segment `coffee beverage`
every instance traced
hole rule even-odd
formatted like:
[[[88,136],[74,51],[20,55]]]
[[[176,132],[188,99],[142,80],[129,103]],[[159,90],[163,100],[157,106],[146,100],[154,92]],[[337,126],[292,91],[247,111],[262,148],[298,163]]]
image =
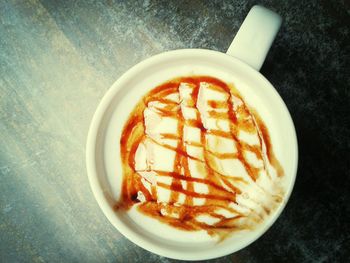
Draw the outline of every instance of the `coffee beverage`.
[[[192,231],[205,230],[209,235],[224,238],[231,233],[242,230],[251,230],[260,223],[282,202],[284,193],[280,182],[284,172],[274,154],[267,127],[254,109],[248,105],[233,84],[228,84],[217,78],[209,76],[191,76],[173,79],[153,89],[142,98],[132,111],[123,129],[120,141],[120,151],[123,169],[123,177],[121,197],[115,209],[127,210],[135,206],[139,212],[180,230]]]

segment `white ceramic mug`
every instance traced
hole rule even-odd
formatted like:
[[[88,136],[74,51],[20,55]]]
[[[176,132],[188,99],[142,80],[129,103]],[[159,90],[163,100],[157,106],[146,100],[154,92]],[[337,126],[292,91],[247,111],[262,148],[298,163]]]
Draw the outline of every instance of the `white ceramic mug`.
[[[254,6],[250,11],[226,54],[214,51],[201,49],[186,49],[167,52],[152,57],[138,64],[129,70],[115,82],[106,94],[99,105],[93,118],[88,135],[86,155],[88,177],[95,197],[102,210],[111,223],[126,237],[137,245],[154,253],[167,257],[186,260],[197,260],[215,258],[235,252],[250,244],[258,238],[271,226],[281,213],[292,191],[297,171],[298,153],[296,134],[292,120],[285,104],[271,84],[258,72],[280,27],[281,19],[277,14],[261,6]],[[113,210],[113,207],[120,196],[122,177],[122,171],[120,157],[120,139],[123,126],[136,103],[151,89],[168,80],[177,77],[190,75],[208,75],[216,77],[228,83],[234,83],[247,103],[255,108],[261,116],[269,130],[275,153],[285,172],[283,184],[285,191],[284,199],[278,208],[258,227],[253,231],[247,232],[241,235],[234,235],[218,243],[192,233],[172,232],[170,235],[168,227],[136,214]]]

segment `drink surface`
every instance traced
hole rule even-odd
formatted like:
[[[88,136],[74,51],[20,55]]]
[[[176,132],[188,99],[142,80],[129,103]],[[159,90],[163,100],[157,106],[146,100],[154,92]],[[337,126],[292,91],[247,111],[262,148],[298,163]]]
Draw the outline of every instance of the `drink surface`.
[[[256,112],[247,105],[236,88],[216,78],[208,76],[193,76],[173,79],[153,89],[142,98],[131,113],[123,129],[120,144],[123,174],[122,191],[120,200],[116,208],[128,210],[135,206],[139,212],[175,228],[188,231],[204,230],[210,235],[224,238],[231,232],[252,229],[266,218],[283,200],[283,190],[279,183],[283,173],[283,169],[274,155],[267,127]]]

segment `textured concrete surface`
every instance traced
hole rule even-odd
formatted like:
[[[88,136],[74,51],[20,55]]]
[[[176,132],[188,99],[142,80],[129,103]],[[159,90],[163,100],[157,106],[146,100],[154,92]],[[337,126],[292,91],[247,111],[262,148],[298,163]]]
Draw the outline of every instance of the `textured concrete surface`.
[[[350,7],[348,2],[332,0],[314,1],[143,1],[8,1],[0,2],[0,262],[174,262],[145,251],[125,239],[111,226],[98,207],[90,190],[86,175],[84,150],[88,126],[97,104],[111,84],[127,69],[143,59],[166,50],[181,48],[207,48],[222,51],[226,50],[248,11],[255,4],[260,3],[277,11],[284,19],[284,24],[261,72],[272,82],[288,106],[295,122],[300,144],[300,164],[294,192],[282,216],[264,236],[246,249],[212,262],[348,262],[350,255],[350,175],[349,171],[350,129],[349,117],[350,87]]]

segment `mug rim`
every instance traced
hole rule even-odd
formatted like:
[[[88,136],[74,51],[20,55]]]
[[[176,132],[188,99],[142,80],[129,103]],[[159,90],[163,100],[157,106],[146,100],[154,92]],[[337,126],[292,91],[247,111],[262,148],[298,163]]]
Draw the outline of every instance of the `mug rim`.
[[[116,80],[105,94],[98,105],[91,121],[88,133],[86,147],[86,161],[87,173],[91,189],[98,204],[104,214],[116,229],[129,240],[141,247],[151,252],[165,257],[183,260],[201,260],[221,257],[236,252],[252,243],[262,236],[275,222],[285,208],[294,187],[297,173],[298,159],[298,143],[294,124],[288,109],[285,103],[273,85],[258,71],[236,58],[224,53],[217,51],[205,49],[178,49],[160,53],[150,57],[138,63],[129,69],[120,77]],[[192,55],[195,53],[202,55],[210,55],[214,56],[218,59],[228,58],[257,78],[259,82],[263,82],[265,86],[270,86],[271,92],[275,93],[275,97],[278,99],[283,109],[289,118],[288,122],[293,136],[294,147],[295,157],[294,155],[295,164],[291,173],[292,177],[289,185],[287,185],[283,203],[280,204],[273,215],[270,215],[271,219],[268,224],[264,224],[263,229],[255,234],[253,238],[247,242],[242,242],[233,249],[222,250],[215,254],[209,255],[203,252],[191,255],[177,252],[170,249],[166,250],[150,242],[136,233],[130,231],[118,217],[112,217],[111,213],[115,213],[108,203],[108,201],[98,177],[98,171],[96,165],[96,148],[99,130],[103,118],[107,109],[114,97],[128,79],[150,65],[158,63],[163,60],[167,61],[179,56]]]

